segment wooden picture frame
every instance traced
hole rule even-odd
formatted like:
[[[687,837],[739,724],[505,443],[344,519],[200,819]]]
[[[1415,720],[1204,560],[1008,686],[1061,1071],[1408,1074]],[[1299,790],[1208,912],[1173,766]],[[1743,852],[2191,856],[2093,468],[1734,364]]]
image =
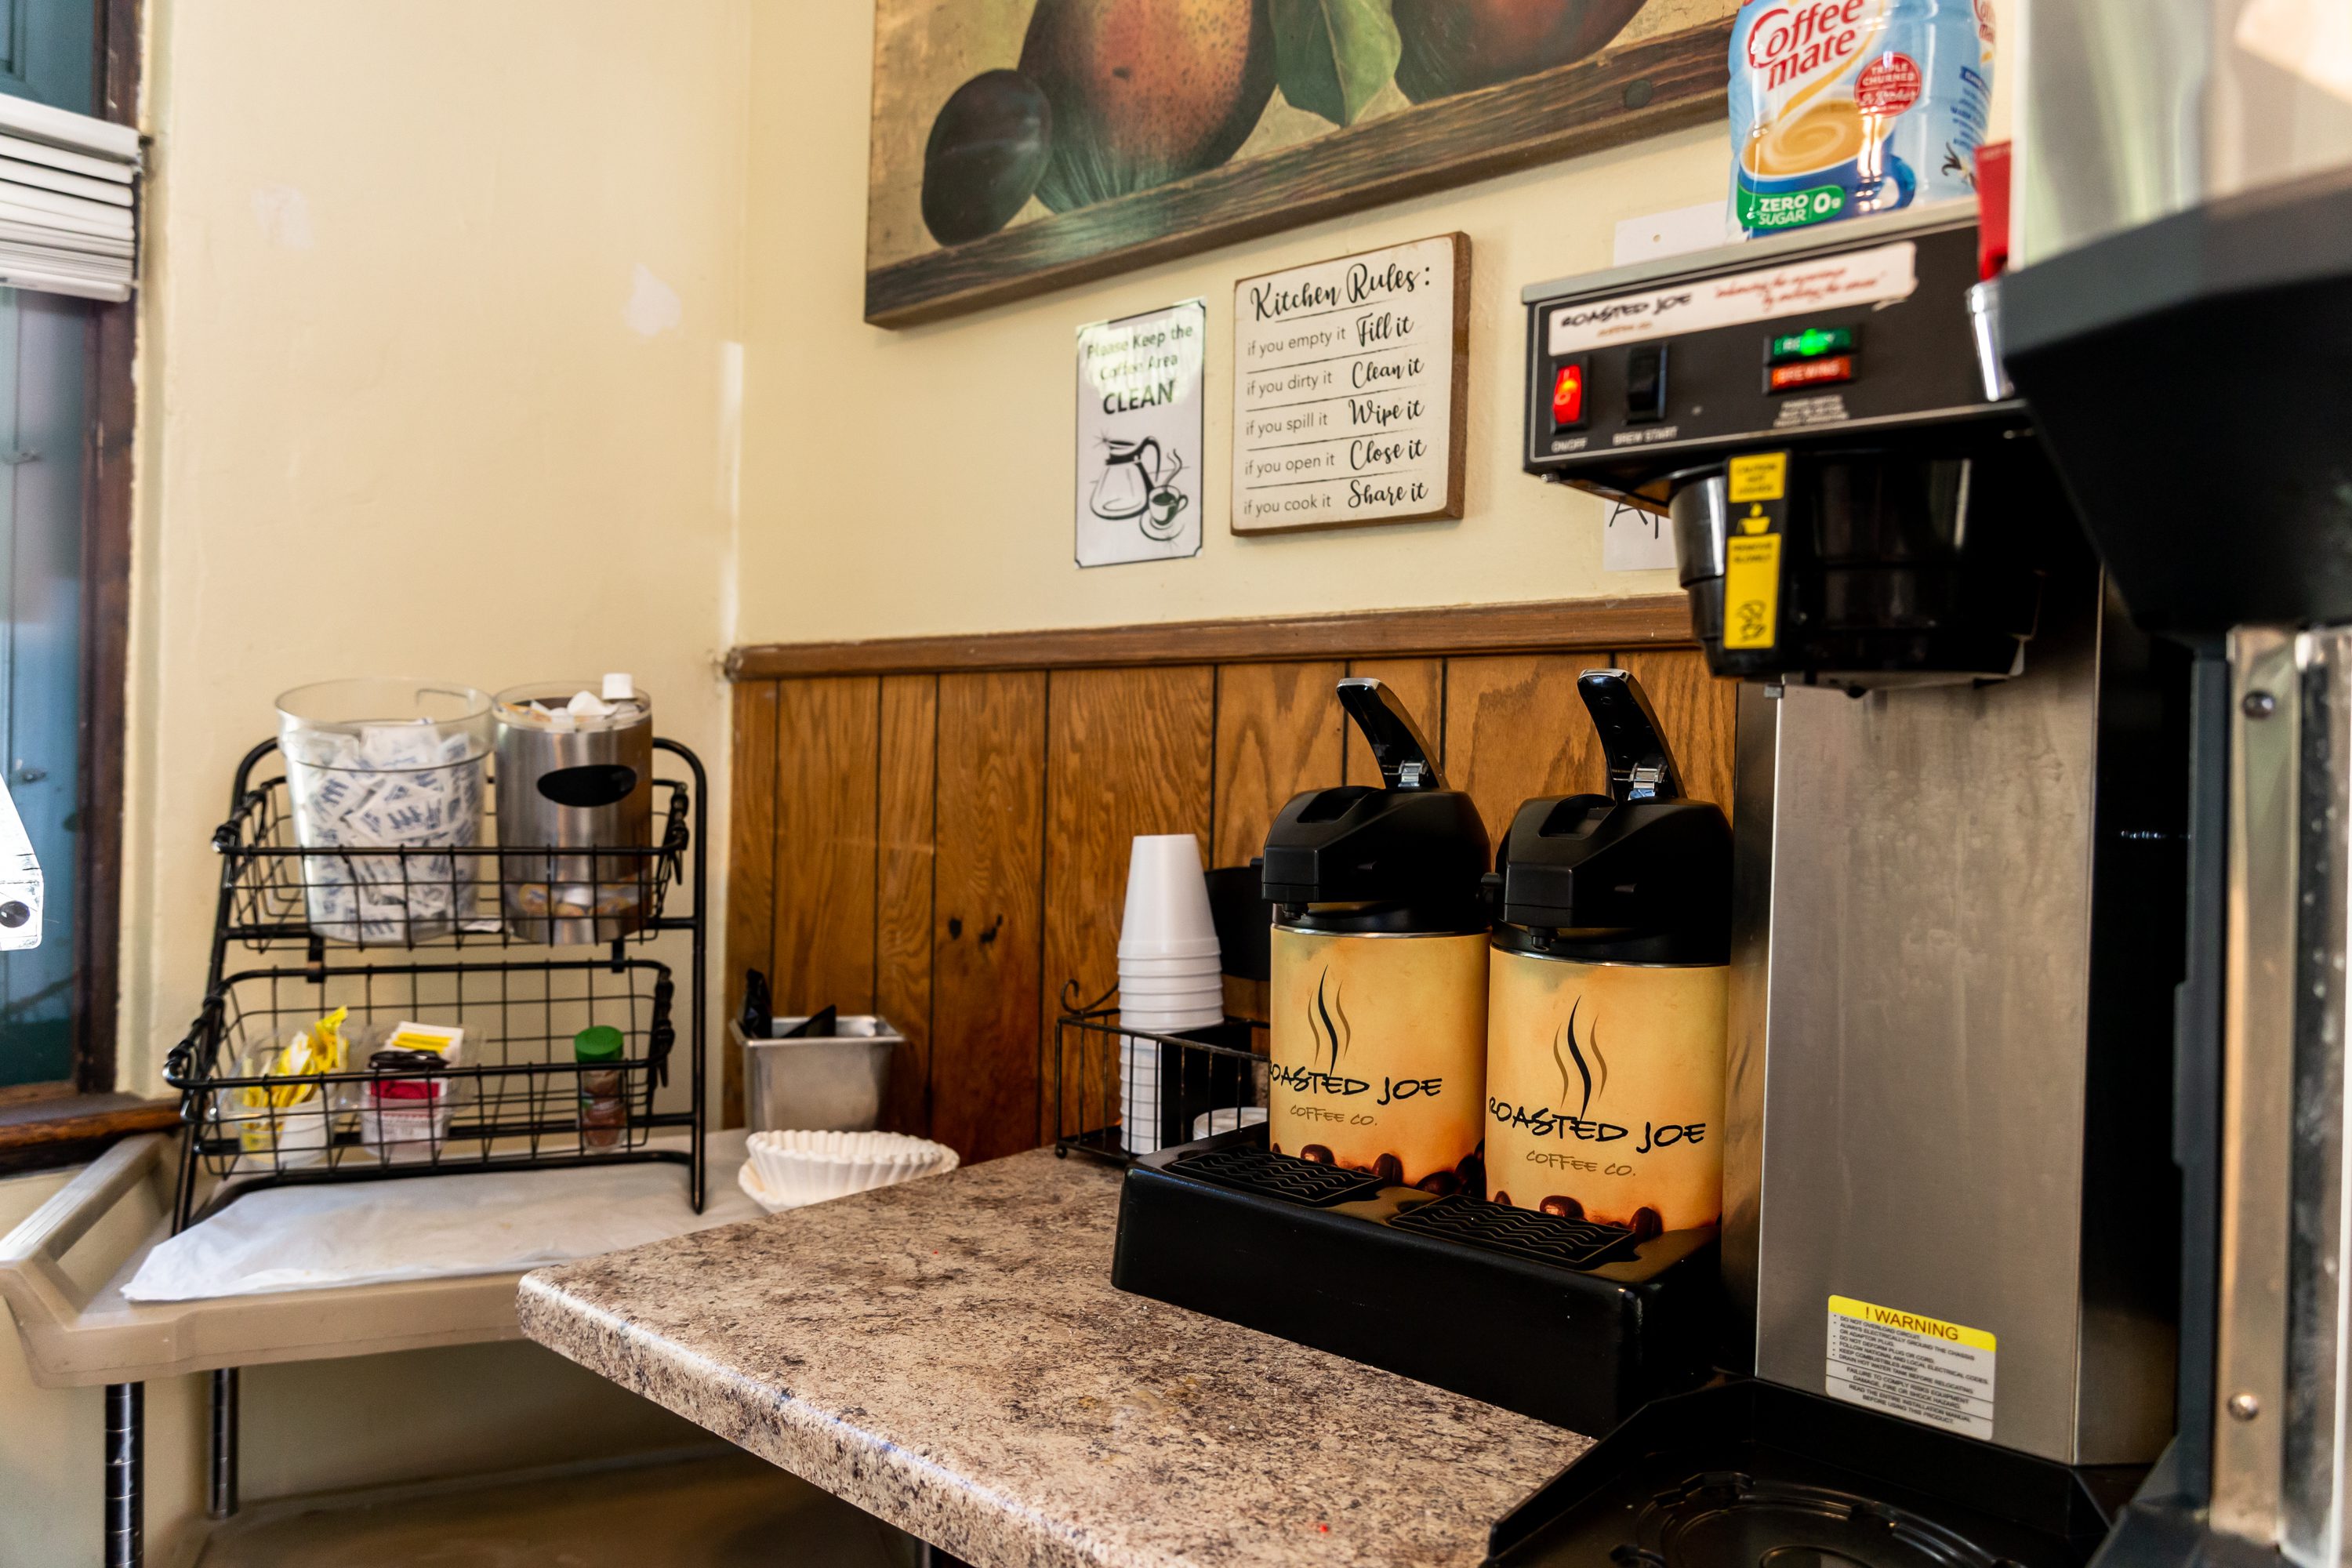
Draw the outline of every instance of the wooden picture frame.
[[[1614,146],[1720,117],[1726,110],[1729,37],[1738,0],[1638,0],[1625,36],[1588,57],[1511,79],[1407,105],[1392,85],[1360,119],[1264,152],[1243,149],[1201,172],[1062,211],[1045,212],[1034,200],[1003,227],[952,244],[938,244],[916,213],[908,182],[919,184],[946,93],[940,84],[967,68],[1011,79],[1021,39],[977,38],[976,0],[878,0],[865,320],[892,329],[937,321],[1401,199]],[[1638,37],[1651,18],[1696,18],[1670,31]],[[919,88],[899,83],[901,73],[940,75]],[[1300,115],[1277,95],[1267,112]],[[963,64],[944,63],[959,48],[968,51]]]

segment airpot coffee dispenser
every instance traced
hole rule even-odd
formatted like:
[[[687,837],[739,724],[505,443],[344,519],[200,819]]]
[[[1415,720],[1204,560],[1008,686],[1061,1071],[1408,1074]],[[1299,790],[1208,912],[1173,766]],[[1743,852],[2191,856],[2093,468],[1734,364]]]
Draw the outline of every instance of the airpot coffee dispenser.
[[[1362,734],[1381,769],[1381,786],[1343,785],[1302,793],[1283,807],[1265,839],[1264,896],[1276,908],[1271,955],[1269,1129],[1274,1152],[1377,1174],[1386,1182],[1443,1193],[1483,1187],[1478,1152],[1484,1100],[1487,920],[1480,896],[1488,854],[1488,836],[1468,795],[1446,788],[1431,747],[1394,694],[1376,679],[1350,678],[1338,682],[1339,703]]]
[[[1685,799],[1674,761],[1641,686],[1623,670],[1584,671],[1577,687],[1601,737],[1612,793],[1530,799],[1514,816],[1491,880],[1498,901],[1488,998],[1486,1169],[1493,1203],[1624,1226],[1644,1240],[1669,1231],[1715,1226],[1721,1215],[1725,1037],[1731,871],[1731,831],[1718,805]]]

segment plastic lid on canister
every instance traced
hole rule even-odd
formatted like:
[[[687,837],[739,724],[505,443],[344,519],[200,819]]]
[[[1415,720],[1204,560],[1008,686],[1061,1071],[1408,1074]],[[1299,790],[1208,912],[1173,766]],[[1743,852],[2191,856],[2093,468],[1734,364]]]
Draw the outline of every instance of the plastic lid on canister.
[[[1370,677],[1339,681],[1338,698],[1380,766],[1382,785],[1346,785],[1302,793],[1286,805],[1268,831],[1263,856],[1262,898],[1286,909],[1281,920],[1321,930],[1427,933],[1483,931],[1488,927],[1481,887],[1489,864],[1489,838],[1474,804],[1465,793],[1448,788],[1426,738],[1391,690]]]
[[[1623,670],[1598,669],[1582,673],[1577,686],[1601,742],[1612,793],[1541,797],[1522,804],[1500,846],[1494,882],[1500,908],[1494,941],[1507,950],[1589,963],[1713,965],[1728,962],[1732,842],[1727,820],[1717,805],[1684,798],[1680,776],[1660,725],[1636,679]]]
[[[573,1038],[575,1061],[589,1063],[617,1061],[624,1054],[625,1042],[622,1032],[614,1026],[599,1025],[582,1029]]]

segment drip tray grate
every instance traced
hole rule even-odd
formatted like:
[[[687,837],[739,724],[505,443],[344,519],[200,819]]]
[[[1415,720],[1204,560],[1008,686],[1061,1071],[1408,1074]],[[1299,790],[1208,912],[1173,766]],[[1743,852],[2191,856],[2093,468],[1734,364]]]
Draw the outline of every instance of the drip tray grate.
[[[1516,1208],[1457,1194],[1402,1212],[1386,1221],[1392,1227],[1553,1265],[1575,1268],[1587,1268],[1634,1257],[1638,1238],[1633,1229]]]
[[[1263,1194],[1306,1206],[1323,1207],[1339,1202],[1372,1197],[1384,1184],[1375,1176],[1248,1146],[1211,1150],[1181,1157],[1172,1167],[1173,1173]]]

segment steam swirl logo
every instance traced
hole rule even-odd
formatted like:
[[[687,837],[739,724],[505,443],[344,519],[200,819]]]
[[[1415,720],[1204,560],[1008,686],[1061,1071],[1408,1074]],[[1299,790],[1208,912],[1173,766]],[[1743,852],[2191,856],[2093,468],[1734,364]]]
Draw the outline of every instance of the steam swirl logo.
[[[1309,1012],[1309,1031],[1318,1048],[1328,1051],[1328,1062],[1325,1070],[1337,1073],[1339,1060],[1351,1039],[1352,1030],[1340,1002],[1340,988],[1331,987],[1328,966],[1318,979],[1317,994]]]
[[[1573,1062],[1582,1090],[1578,1116],[1580,1120],[1588,1116],[1594,1098],[1605,1092],[1609,1068],[1598,1045],[1597,1025],[1588,1023],[1587,1039],[1580,1043],[1575,1028],[1581,998],[1572,1005],[1570,1018],[1556,1036],[1552,1054],[1561,1080],[1560,1105],[1564,1109],[1567,1100],[1575,1091],[1570,1078],[1570,1060]],[[1560,1053],[1564,1044],[1567,1054],[1565,1060]],[[1598,1067],[1597,1082],[1594,1068]]]

